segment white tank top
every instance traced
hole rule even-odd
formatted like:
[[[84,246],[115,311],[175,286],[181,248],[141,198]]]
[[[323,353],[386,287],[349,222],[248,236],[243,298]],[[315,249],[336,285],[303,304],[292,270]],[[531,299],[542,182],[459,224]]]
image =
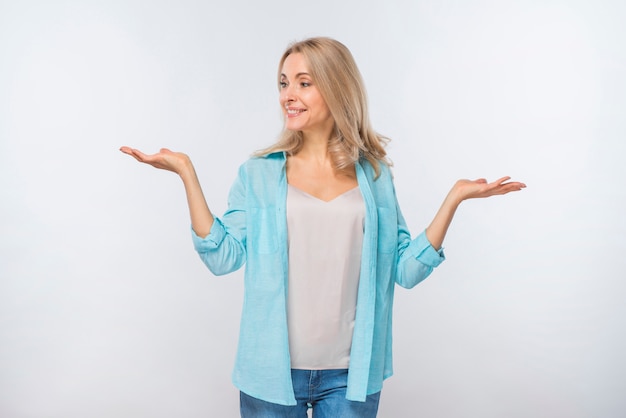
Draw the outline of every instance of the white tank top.
[[[289,184],[287,198],[287,219],[289,246],[288,327],[291,361],[291,368],[316,370],[348,368],[356,308],[365,215],[365,205],[358,186],[327,202],[310,195]]]

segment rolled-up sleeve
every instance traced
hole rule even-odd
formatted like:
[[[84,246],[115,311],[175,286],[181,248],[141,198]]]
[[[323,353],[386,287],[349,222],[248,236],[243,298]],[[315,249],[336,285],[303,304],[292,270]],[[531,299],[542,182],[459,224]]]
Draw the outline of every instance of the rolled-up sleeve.
[[[192,228],[191,230],[192,234],[192,238],[195,250],[199,253],[206,252],[210,250],[215,249],[220,245],[226,235],[226,231],[221,219],[215,218],[209,234],[204,238],[199,237]]]
[[[436,251],[427,239],[425,231],[424,231],[410,242],[401,254],[396,275],[396,282],[401,286],[407,288],[412,288],[429,276],[431,272],[445,260],[443,249]]]
[[[245,172],[242,166],[230,191],[228,201],[228,208],[224,215],[220,218],[215,217],[209,234],[203,238],[198,236],[192,227],[191,231],[193,244],[201,259],[214,275],[223,275],[235,271],[244,265],[246,261],[246,201]]]

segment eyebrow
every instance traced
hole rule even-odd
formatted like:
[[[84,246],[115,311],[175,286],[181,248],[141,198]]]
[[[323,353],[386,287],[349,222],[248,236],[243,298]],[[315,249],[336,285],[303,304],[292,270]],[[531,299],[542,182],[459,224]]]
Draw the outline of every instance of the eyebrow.
[[[304,72],[300,72],[296,74],[295,78],[300,78],[298,77],[306,76],[311,77],[309,73]],[[288,78],[284,73],[281,73],[281,77]]]

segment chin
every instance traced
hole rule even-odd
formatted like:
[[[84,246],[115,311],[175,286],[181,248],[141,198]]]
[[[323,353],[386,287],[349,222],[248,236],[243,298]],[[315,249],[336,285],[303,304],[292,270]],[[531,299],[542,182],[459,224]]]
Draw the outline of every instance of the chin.
[[[302,131],[303,127],[301,124],[289,124],[289,123],[285,125],[286,129],[293,131]]]

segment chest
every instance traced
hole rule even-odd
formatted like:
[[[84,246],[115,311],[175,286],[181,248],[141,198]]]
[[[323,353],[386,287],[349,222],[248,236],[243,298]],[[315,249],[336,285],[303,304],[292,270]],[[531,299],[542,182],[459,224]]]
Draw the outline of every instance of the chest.
[[[358,184],[356,175],[354,169],[339,172],[329,167],[316,167],[311,165],[301,164],[294,162],[287,165],[286,173],[287,175],[287,183],[312,196],[323,201],[327,202],[331,201],[350,190],[355,188]]]

